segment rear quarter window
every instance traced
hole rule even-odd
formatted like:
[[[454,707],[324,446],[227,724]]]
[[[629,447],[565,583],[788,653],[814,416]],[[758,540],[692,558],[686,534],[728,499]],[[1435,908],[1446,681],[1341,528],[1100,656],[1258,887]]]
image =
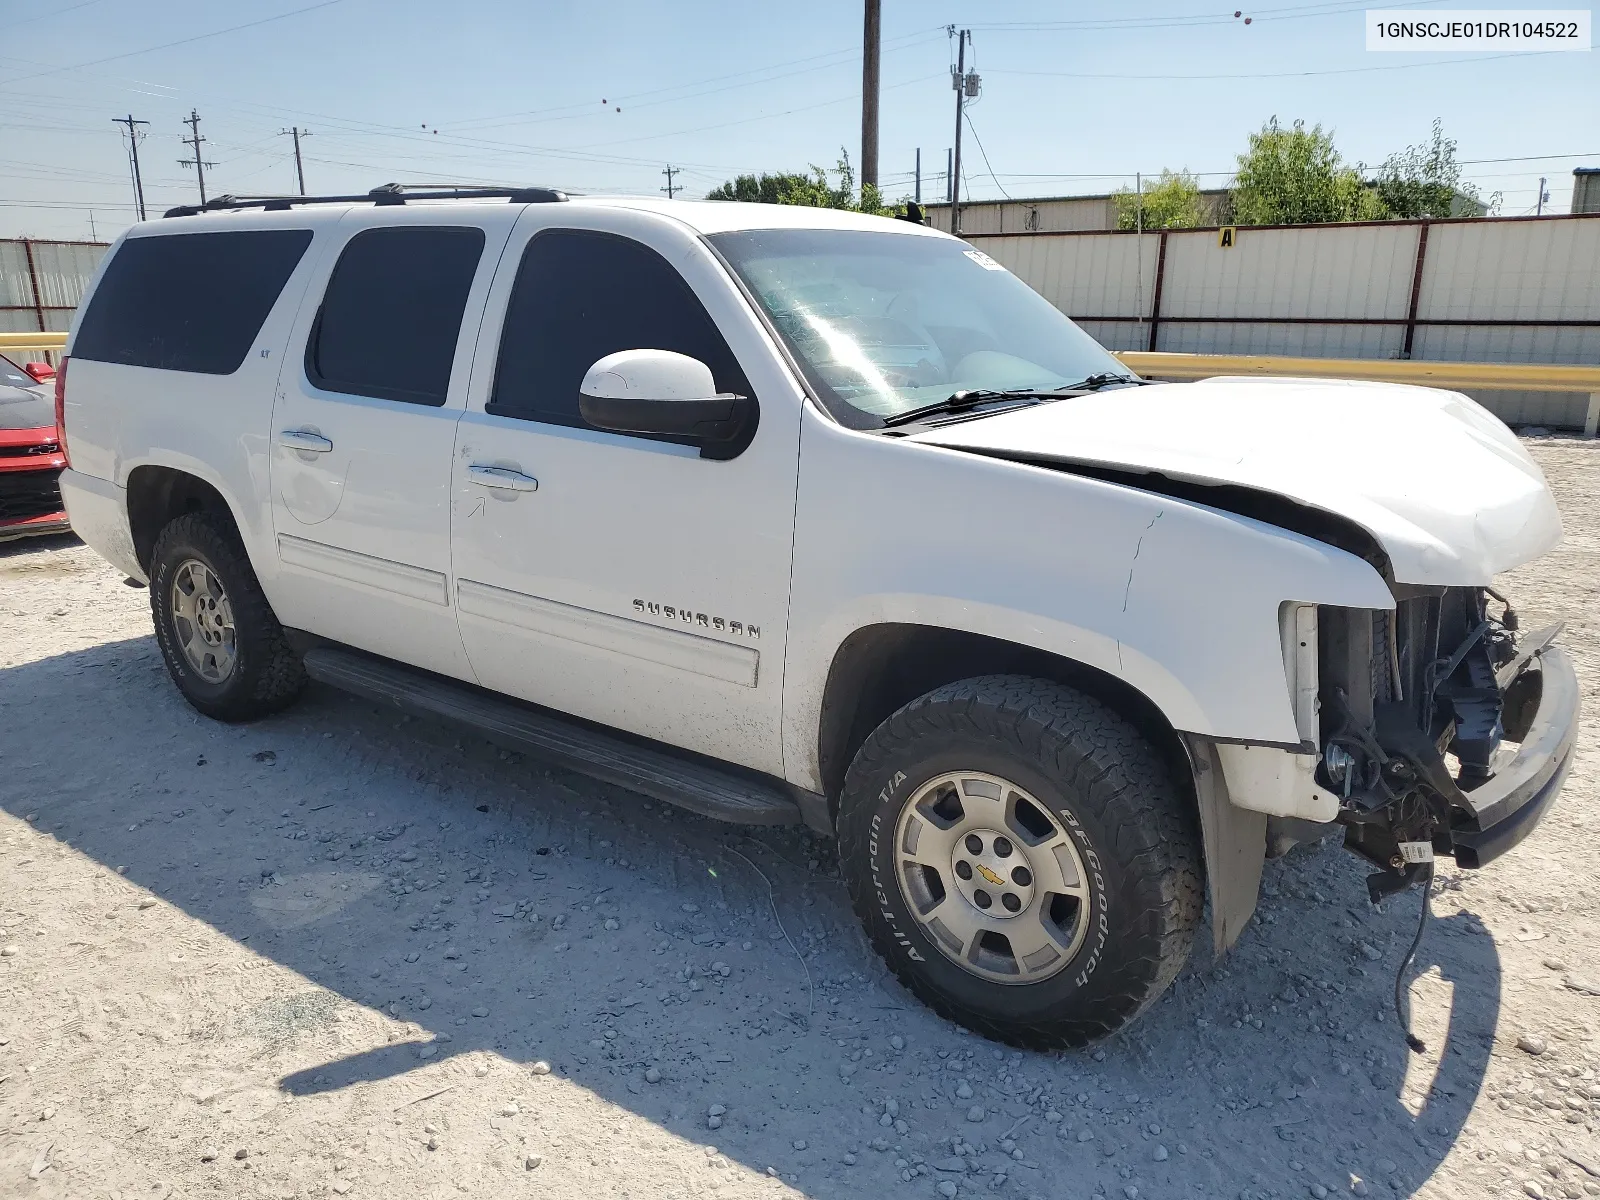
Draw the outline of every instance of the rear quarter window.
[[[112,259],[81,320],[73,344],[73,357],[119,364],[212,375],[229,375],[241,366],[263,324],[313,237],[310,230],[282,229],[163,235],[127,239]]]

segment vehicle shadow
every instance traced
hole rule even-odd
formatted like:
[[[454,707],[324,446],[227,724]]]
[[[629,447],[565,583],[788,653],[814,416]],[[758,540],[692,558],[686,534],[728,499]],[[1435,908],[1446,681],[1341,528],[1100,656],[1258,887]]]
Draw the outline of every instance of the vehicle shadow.
[[[1417,896],[1396,897],[1378,914],[1365,903],[1362,866],[1332,847],[1304,850],[1268,867],[1262,914],[1233,953],[1214,964],[1204,951],[1136,1027],[1093,1051],[1024,1055],[964,1033],[926,1011],[891,979],[865,943],[823,841],[798,830],[747,830],[717,824],[519,759],[472,737],[317,687],[289,712],[245,727],[200,719],[170,688],[152,639],[144,636],[0,670],[0,716],[6,764],[0,775],[0,806],[327,992],[414,1024],[403,1039],[284,1072],[278,1088],[300,1096],[390,1080],[453,1056],[487,1052],[528,1067],[539,1060],[603,1100],[821,1199],[846,1200],[926,1174],[919,1187],[959,1176],[965,1188],[1007,1180],[1013,1195],[1059,1195],[1063,1178],[1080,1194],[1264,1196],[1347,1190],[1355,1177],[1409,1196],[1430,1178],[1458,1136],[1485,1080],[1501,998],[1500,958],[1466,914],[1436,921],[1417,968],[1436,966],[1453,993],[1442,1018],[1435,975],[1417,987],[1417,1023],[1431,1051],[1411,1065],[1389,1006],[1393,971],[1415,925]],[[950,1174],[954,1145],[968,1167]]]
[[[62,533],[16,537],[0,540],[0,562],[10,559],[19,559],[28,554],[36,554],[41,551],[55,551],[71,549],[83,545],[75,533],[68,532]]]

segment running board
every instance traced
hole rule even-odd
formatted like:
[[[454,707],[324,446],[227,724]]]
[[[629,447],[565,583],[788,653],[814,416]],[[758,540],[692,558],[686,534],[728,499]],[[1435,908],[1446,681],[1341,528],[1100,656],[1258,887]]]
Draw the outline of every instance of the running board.
[[[314,680],[418,714],[468,726],[497,744],[524,751],[555,764],[711,818],[749,825],[801,824],[801,807],[783,786],[642,745],[513,701],[383,659],[324,645],[304,652],[304,669]]]

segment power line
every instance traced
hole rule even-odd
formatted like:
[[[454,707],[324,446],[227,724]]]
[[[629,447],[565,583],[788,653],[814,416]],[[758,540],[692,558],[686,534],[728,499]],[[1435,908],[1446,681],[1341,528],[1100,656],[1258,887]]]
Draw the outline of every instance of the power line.
[[[81,63],[56,67],[28,76],[8,81],[8,86],[68,71],[73,71],[192,43],[278,21],[341,3],[345,0],[320,0],[320,2],[299,9],[205,33],[137,50],[129,51]]]
[[[1070,31],[1074,32],[1115,30],[1142,31],[1170,28],[1236,24],[1237,17],[1214,11],[1209,12],[1167,16],[1098,18],[1080,20],[996,22],[974,24],[973,29],[996,33]],[[1256,23],[1308,19],[1344,15],[1356,11],[1429,7],[1453,0],[1406,0],[1402,3],[1375,5],[1359,0],[1330,0],[1325,2],[1274,9],[1251,9],[1250,20]]]
[[[148,121],[134,119],[130,113],[124,118],[114,118],[112,122],[127,126],[130,162],[136,212],[140,221],[146,220],[145,199],[138,155],[138,142],[144,136],[136,127],[148,125]]]
[[[191,146],[194,154],[193,159],[179,160],[179,165],[186,167],[192,166],[196,169],[201,206],[204,206],[207,200],[204,177],[204,167],[216,164],[204,160],[199,147],[208,140],[197,133],[200,120],[196,110],[191,109],[191,117],[182,122],[191,127],[191,137],[183,140],[184,144]]]
[[[634,109],[674,102],[742,87],[762,85],[795,75],[812,74],[820,60],[847,56],[846,61],[859,53],[859,47],[850,47],[772,64],[739,72],[612,97]],[[467,119],[453,126],[459,130],[494,128],[515,124],[534,123],[516,120],[523,117],[546,117],[551,120],[568,119],[557,114],[584,115],[593,110],[592,102],[587,102]],[[932,39],[945,31],[942,25],[886,39],[886,49],[902,50]],[[655,100],[644,98],[719,83],[727,84],[686,95]],[[805,67],[803,69],[770,76],[765,73],[788,67]],[[845,65],[841,62],[824,64],[828,66]],[[726,83],[730,80],[745,80],[737,83]]]
[[[1012,199],[993,171],[985,149],[979,137],[968,113],[966,117],[967,128],[971,131],[974,141],[977,145],[983,158],[991,179],[1001,191],[1003,196],[1008,200]]]
[[[1000,75],[1082,79],[1100,79],[1130,81],[1221,81],[1312,77],[1413,69],[1543,56],[1555,51],[1530,51],[1518,53],[1359,67],[1321,70],[1263,73],[1201,74],[1153,74],[1129,72],[1105,73],[1037,71],[1001,68],[991,73]]]

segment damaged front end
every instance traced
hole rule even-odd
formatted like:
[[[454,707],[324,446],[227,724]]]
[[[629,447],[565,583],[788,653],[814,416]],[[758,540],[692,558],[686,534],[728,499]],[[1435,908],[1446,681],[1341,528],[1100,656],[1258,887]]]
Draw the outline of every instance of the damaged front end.
[[[1367,881],[1374,902],[1425,877],[1436,855],[1453,857],[1462,868],[1480,868],[1517,844],[1531,831],[1555,799],[1571,762],[1578,723],[1579,691],[1571,660],[1554,644],[1560,625],[1522,635],[1515,610],[1491,588],[1397,586],[1393,612],[1319,606],[1317,614],[1320,751],[1315,783],[1340,798],[1336,821],[1345,827],[1346,845],[1381,869]]]

